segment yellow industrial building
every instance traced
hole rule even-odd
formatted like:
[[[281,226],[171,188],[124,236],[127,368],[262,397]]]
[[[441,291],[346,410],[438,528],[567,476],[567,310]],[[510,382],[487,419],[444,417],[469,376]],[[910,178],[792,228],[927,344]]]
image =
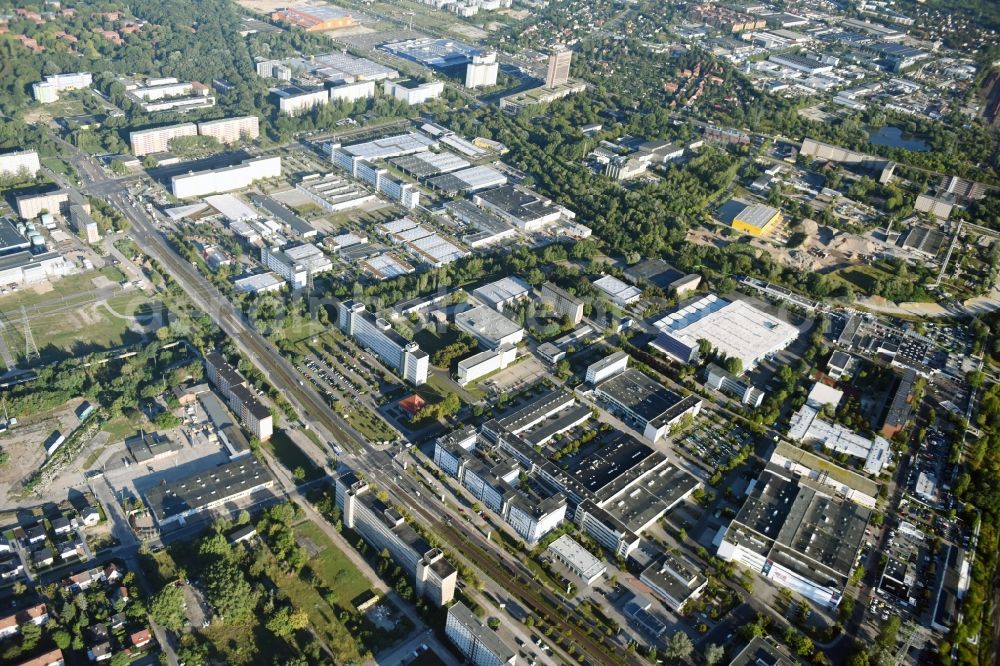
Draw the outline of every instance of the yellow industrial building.
[[[732,223],[732,229],[755,236],[762,236],[771,233],[782,221],[782,215],[779,210],[773,207],[761,204],[750,204],[734,217]]]

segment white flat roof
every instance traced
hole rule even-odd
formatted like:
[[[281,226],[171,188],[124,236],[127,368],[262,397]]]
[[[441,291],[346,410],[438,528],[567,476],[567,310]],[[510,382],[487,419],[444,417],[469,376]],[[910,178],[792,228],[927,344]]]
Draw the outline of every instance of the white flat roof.
[[[828,404],[837,408],[845,392],[818,382],[815,382],[807,398],[807,404],[815,408],[819,409]]]
[[[624,302],[628,302],[640,296],[642,291],[636,287],[628,284],[611,275],[606,275],[593,282],[594,286],[600,289],[613,298]]]
[[[363,261],[362,264],[367,266],[372,271],[377,273],[384,278],[390,278],[411,273],[413,269],[404,265],[389,254],[382,254]]]
[[[434,140],[415,132],[411,132],[347,146],[341,146],[341,150],[356,157],[371,160],[385,159],[391,157],[422,151],[436,144]]]
[[[879,436],[869,439],[839,424],[829,422],[819,418],[817,409],[804,404],[791,418],[788,437],[797,441],[817,441],[827,448],[865,460],[864,471],[874,475],[878,475],[889,461],[890,455],[890,445],[887,440]]]
[[[570,536],[564,534],[549,545],[549,549],[567,563],[585,580],[589,582],[603,573],[607,570],[606,564],[594,556]]]
[[[230,222],[251,220],[258,219],[260,216],[256,210],[237,197],[231,194],[221,194],[205,197],[204,201],[220,213]]]
[[[527,282],[512,275],[474,289],[473,294],[477,299],[495,307],[499,304],[521,297],[529,293],[531,288]]]
[[[798,337],[800,331],[792,325],[756,308],[744,301],[727,301],[714,295],[709,294],[662,318],[654,325],[668,335],[693,348],[702,339],[708,340],[714,348],[730,357],[740,358],[744,368],[748,369],[764,356],[785,347]]]

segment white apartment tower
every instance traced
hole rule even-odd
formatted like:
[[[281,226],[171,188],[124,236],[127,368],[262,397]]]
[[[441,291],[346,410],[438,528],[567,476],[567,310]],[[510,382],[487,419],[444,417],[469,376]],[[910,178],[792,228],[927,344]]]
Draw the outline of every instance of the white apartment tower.
[[[366,309],[364,305],[350,300],[340,303],[338,325],[341,330],[352,337],[361,345],[371,350],[388,366],[393,369],[412,385],[420,385],[426,382],[429,365],[429,356],[414,342],[408,341],[392,329],[388,321],[377,317]]]

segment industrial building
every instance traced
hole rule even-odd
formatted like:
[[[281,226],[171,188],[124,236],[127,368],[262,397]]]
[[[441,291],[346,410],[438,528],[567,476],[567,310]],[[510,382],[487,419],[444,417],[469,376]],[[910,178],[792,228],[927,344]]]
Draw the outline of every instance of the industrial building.
[[[301,4],[274,12],[271,16],[272,20],[285,22],[297,27],[302,28],[308,32],[319,32],[354,27],[357,23],[348,12],[335,6],[327,5],[312,6]]]
[[[618,374],[626,369],[629,361],[629,357],[627,353],[623,351],[618,351],[592,364],[587,367],[585,379],[588,384],[595,385],[614,375]]]
[[[205,357],[206,376],[226,400],[234,413],[238,415],[245,429],[260,441],[266,441],[273,435],[273,418],[268,408],[259,401],[251,390],[246,379],[234,368],[226,362],[225,358],[219,352],[213,351],[208,353]]]
[[[504,345],[517,345],[523,338],[524,332],[523,328],[489,306],[484,305],[475,307],[455,315],[455,324],[461,330],[478,339],[485,348],[495,350]]]
[[[285,279],[293,290],[301,289],[307,286],[311,277],[317,275],[328,272],[333,268],[332,262],[319,248],[309,242],[297,245],[282,248],[263,246],[261,250],[261,263],[269,270],[273,271]]]
[[[611,275],[605,275],[591,283],[607,296],[616,305],[623,308],[638,301],[642,294],[642,290],[627,283]]]
[[[910,418],[914,406],[913,402],[915,395],[915,385],[918,373],[912,368],[905,368],[899,378],[885,416],[880,432],[883,437],[890,438],[903,430]]]
[[[470,88],[488,87],[496,85],[499,70],[499,66],[496,53],[488,53],[480,55],[474,55],[470,63],[466,66],[465,79],[465,87]]]
[[[345,179],[332,174],[324,175],[315,174],[304,177],[296,186],[296,190],[303,193],[319,206],[331,212],[339,212],[362,206],[378,199],[375,195],[361,189]]]
[[[368,311],[363,304],[348,300],[341,302],[338,312],[338,327],[363,347],[370,350],[407,382],[413,385],[418,386],[426,382],[429,364],[429,357],[415,342],[409,341],[393,330],[389,322]]]
[[[599,579],[607,570],[606,564],[594,556],[569,535],[565,533],[548,546],[548,551],[554,559],[565,565],[588,585]]]
[[[367,80],[350,83],[346,83],[329,88],[329,98],[331,102],[342,101],[348,103],[353,103],[362,99],[369,99],[375,97],[376,87],[375,82],[371,80]]]
[[[698,571],[696,567],[682,558],[682,556],[666,553],[644,569],[639,578],[644,583],[676,613],[682,612],[685,605],[689,600],[697,598],[704,590],[708,583],[708,579]]]
[[[236,279],[232,282],[238,291],[257,294],[262,293],[276,292],[281,290],[286,284],[284,280],[276,274],[272,272],[252,275]]]
[[[816,603],[836,608],[855,566],[871,510],[845,499],[831,495],[823,486],[769,465],[749,487],[747,500],[728,527],[720,530],[718,554],[721,559],[736,562]]]
[[[500,312],[517,301],[529,298],[531,294],[531,286],[523,280],[515,276],[510,276],[484,285],[475,289],[471,294],[481,303],[489,306]]]
[[[31,178],[36,176],[41,167],[37,152],[33,150],[26,150],[0,154],[0,176],[17,176],[24,175]]]
[[[445,151],[441,152],[423,151],[398,157],[388,160],[396,167],[418,179],[423,179],[468,168],[471,163],[453,153]]]
[[[69,211],[69,221],[72,228],[88,243],[97,243],[100,239],[100,234],[97,222],[91,216],[89,212],[85,207],[75,204],[70,206]]]
[[[62,91],[82,89],[92,86],[92,75],[87,72],[74,73],[58,74],[46,76],[43,80],[32,85],[32,92],[35,100],[42,104],[51,103],[57,101]]]
[[[174,196],[180,199],[190,198],[247,188],[257,180],[279,177],[281,173],[281,156],[249,158],[238,165],[216,169],[173,176],[171,180],[171,189]]]
[[[398,220],[379,225],[378,229],[389,236],[396,242],[402,243],[416,259],[435,267],[440,267],[469,254],[430,228],[421,225],[405,217]]]
[[[462,241],[467,245],[474,248],[478,248],[504,242],[517,237],[517,232],[513,226],[500,218],[490,214],[466,200],[458,200],[446,203],[445,208],[454,219],[468,226],[467,232],[462,237]]]
[[[291,58],[280,60],[258,60],[255,65],[257,74],[263,77],[291,81],[293,71],[299,79],[309,77],[336,86],[341,84],[398,78],[399,74],[396,70],[368,59],[356,57],[340,51],[303,58]]]
[[[769,234],[782,220],[782,215],[779,210],[773,207],[761,204],[748,204],[733,218],[731,225],[734,230],[746,233],[755,236],[761,236]]]
[[[550,305],[557,314],[568,317],[571,324],[575,326],[582,321],[584,314],[584,302],[551,282],[547,282],[542,285],[541,292],[541,300],[543,304]]]
[[[729,358],[739,358],[745,371],[751,369],[763,358],[787,347],[800,335],[797,328],[743,301],[728,301],[713,294],[707,294],[685,302],[673,312],[655,322],[660,333],[650,346],[683,363],[691,363],[698,357],[700,340],[707,340],[715,350]]]
[[[330,94],[326,88],[317,86],[297,86],[291,85],[283,87],[270,89],[270,93],[277,99],[279,112],[289,115],[297,115],[308,111],[315,107],[328,104],[330,100]]]
[[[516,652],[502,641],[495,631],[485,626],[464,603],[458,602],[449,608],[445,626],[445,633],[467,661],[475,666],[502,666],[506,664],[516,664]]]
[[[575,214],[530,190],[517,185],[505,185],[496,188],[478,192],[473,195],[472,200],[475,204],[492,212],[524,232],[535,232],[563,217],[573,219]]]
[[[421,104],[441,96],[444,91],[444,83],[440,81],[421,82],[408,79],[395,82],[386,80],[383,84],[385,94],[409,105]]]
[[[802,72],[809,75],[823,74],[827,74],[833,71],[834,65],[821,62],[820,60],[793,53],[785,53],[768,56],[769,61],[787,68]]]
[[[419,38],[405,41],[384,44],[380,48],[396,56],[432,69],[444,70],[464,66],[472,62],[474,57],[483,54],[479,48],[452,39],[430,38]]]
[[[820,409],[805,403],[791,418],[788,437],[794,441],[808,442],[864,461],[864,471],[875,476],[879,475],[891,461],[891,447],[889,441],[879,435],[871,439],[854,432],[845,426],[825,420],[819,416]]]
[[[573,52],[567,49],[563,49],[550,54],[548,58],[546,71],[545,86],[548,88],[554,88],[568,82]]]
[[[780,440],[775,445],[768,460],[771,465],[785,470],[789,474],[797,475],[819,484],[827,486],[837,495],[842,496],[866,508],[875,509],[879,486],[874,480],[834,463],[811,452]]]
[[[410,132],[346,146],[336,143],[326,144],[325,149],[329,154],[332,163],[348,172],[356,178],[371,185],[378,191],[410,209],[416,208],[420,202],[420,192],[414,184],[403,182],[391,176],[386,169],[376,167],[373,163],[378,161],[422,152],[438,143],[421,134]]]
[[[267,490],[275,484],[266,467],[252,456],[244,456],[180,479],[150,488],[145,492],[144,497],[157,523],[161,528],[173,523],[184,524],[187,518],[199,513],[211,510]]]
[[[198,135],[212,137],[225,144],[241,141],[253,140],[259,137],[259,120],[257,116],[242,116],[201,122],[197,123]]]
[[[181,124],[135,131],[130,132],[130,141],[132,153],[138,157],[154,153],[164,152],[168,150],[170,141],[175,138],[187,136],[197,136],[199,127],[193,123]]]
[[[434,548],[413,529],[395,509],[381,501],[373,488],[350,472],[337,478],[335,486],[337,507],[341,508],[343,525],[357,532],[378,551],[386,548],[395,562],[413,579],[416,594],[439,607],[445,606],[453,600],[457,581],[457,571],[445,558],[440,549]]]
[[[685,416],[697,416],[702,406],[702,400],[694,395],[683,397],[665,387],[637,369],[626,369],[600,383],[595,388],[595,396],[640,431],[647,440],[654,443],[667,434],[669,430]]]
[[[503,185],[508,182],[507,176],[491,165],[477,165],[431,178],[427,181],[427,185],[434,189],[450,195],[455,195],[461,193],[470,193]]]

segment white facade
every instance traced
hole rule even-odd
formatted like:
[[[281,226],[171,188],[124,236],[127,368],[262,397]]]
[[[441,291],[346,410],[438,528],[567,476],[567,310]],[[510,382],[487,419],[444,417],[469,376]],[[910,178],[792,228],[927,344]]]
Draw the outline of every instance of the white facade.
[[[444,92],[444,83],[440,81],[433,81],[412,87],[408,87],[400,83],[395,83],[387,80],[384,84],[384,89],[386,94],[410,105],[415,105],[424,103],[432,99],[438,98]]]
[[[247,188],[255,181],[268,178],[279,177],[281,173],[281,157],[274,156],[246,160],[239,165],[218,169],[175,176],[171,180],[172,193],[175,197],[183,199]]]
[[[167,151],[171,140],[178,137],[189,136],[196,136],[199,128],[193,123],[182,124],[130,132],[130,139],[131,148],[134,155],[138,157],[153,153]]]
[[[483,351],[459,362],[457,369],[457,382],[463,386],[493,372],[504,369],[510,365],[516,358],[517,347],[507,345],[495,351]]]
[[[420,385],[426,382],[429,368],[429,356],[415,343],[407,340],[393,330],[388,321],[377,317],[366,309],[363,304],[352,301],[345,301],[340,304],[339,310],[338,325],[341,330],[356,340],[359,344],[375,353],[384,363],[396,371],[406,381],[414,385]]]
[[[314,107],[328,104],[330,99],[328,91],[323,88],[315,90],[292,90],[284,89],[271,91],[278,97],[279,112],[289,115],[296,115],[308,111]]]
[[[343,101],[351,103],[361,99],[374,98],[376,89],[375,82],[370,80],[344,84],[331,88],[328,93],[330,101]]]
[[[198,123],[198,133],[203,136],[210,136],[225,144],[245,140],[251,140],[259,137],[259,120],[257,116],[243,116],[209,121]]]
[[[59,74],[47,76],[44,80],[33,84],[32,89],[35,99],[41,103],[49,103],[58,100],[60,92],[67,90],[75,90],[89,87],[92,83],[92,74],[85,72]]]
[[[524,331],[520,326],[488,306],[479,306],[457,314],[455,318],[455,323],[458,328],[477,338],[485,346],[490,349],[497,349],[505,345],[516,345],[523,339]]]
[[[466,66],[465,85],[468,88],[487,87],[495,85],[497,81],[499,66],[495,52],[473,57],[472,61]]]
[[[627,353],[623,351],[619,351],[603,359],[588,366],[586,373],[586,381],[591,384],[597,384],[609,377],[616,375],[626,369],[629,361],[629,357]]]
[[[261,261],[267,269],[275,272],[287,281],[292,289],[301,289],[308,285],[309,275],[318,275],[332,270],[332,263],[318,247],[309,243],[280,249],[265,246],[261,248]]]
[[[33,150],[22,151],[0,154],[0,176],[13,175],[17,175],[23,172],[27,173],[32,178],[36,176],[41,167],[37,152]]]

